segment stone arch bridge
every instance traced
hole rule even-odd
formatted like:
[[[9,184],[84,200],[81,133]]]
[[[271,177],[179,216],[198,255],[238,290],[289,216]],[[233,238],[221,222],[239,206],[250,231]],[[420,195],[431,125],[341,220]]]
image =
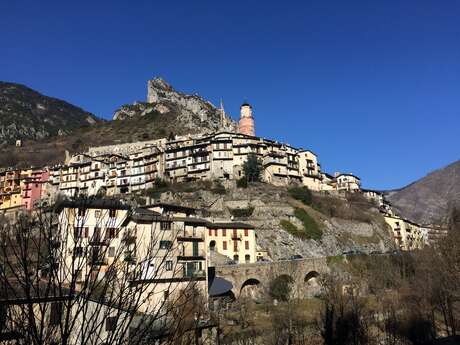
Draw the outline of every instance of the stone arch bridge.
[[[320,258],[314,258],[290,260],[271,262],[261,262],[249,264],[218,266],[215,268],[216,276],[223,278],[229,281],[233,284],[232,292],[236,298],[241,296],[256,297],[260,294],[267,291],[272,280],[281,277],[288,278],[293,284],[292,292],[300,296],[310,297],[319,292],[318,278],[323,274],[329,271],[326,258],[322,257]]]

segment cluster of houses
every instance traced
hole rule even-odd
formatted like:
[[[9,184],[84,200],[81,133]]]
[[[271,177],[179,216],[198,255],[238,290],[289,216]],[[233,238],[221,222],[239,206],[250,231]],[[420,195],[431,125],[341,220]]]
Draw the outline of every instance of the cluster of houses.
[[[237,180],[244,177],[243,166],[250,154],[256,155],[261,165],[261,177],[264,182],[280,186],[293,184],[305,186],[311,190],[328,193],[361,192],[367,198],[377,203],[393,231],[396,244],[403,250],[419,249],[428,242],[428,234],[430,227],[422,226],[396,216],[379,191],[362,189],[360,178],[352,174],[335,173],[333,176],[322,171],[317,155],[311,151],[300,149],[274,141],[241,133],[220,132],[216,133],[180,136],[143,142],[90,148],[87,152],[68,157],[65,164],[49,167],[25,169],[6,169],[0,172],[0,211],[32,210],[42,200],[55,200],[58,194],[71,199],[80,196],[122,196],[126,194],[139,193],[154,187],[159,180],[174,183],[201,180]]]
[[[40,169],[18,170],[5,170],[0,173],[0,187],[2,198],[0,202],[0,209],[9,209],[25,205],[28,194],[23,192],[32,185],[32,192],[26,208],[30,209],[36,200],[61,194],[68,197],[103,195],[111,196],[134,193],[154,187],[156,181],[183,182],[198,180],[237,180],[244,177],[243,166],[249,154],[256,154],[262,166],[262,181],[276,185],[302,184],[313,191],[360,191],[360,178],[351,174],[336,174],[332,176],[322,171],[316,155],[312,151],[300,149],[274,141],[238,133],[221,132],[209,135],[182,136],[171,140],[165,139],[133,144],[90,148],[87,153],[77,154],[67,159],[65,164]],[[33,181],[27,185],[26,181]]]
[[[224,261],[228,264],[249,264],[266,260],[266,253],[257,244],[257,233],[252,225],[231,220],[215,221],[200,217],[198,210],[188,207],[163,203],[155,203],[141,207],[134,207],[122,201],[123,195],[140,193],[156,186],[160,180],[175,183],[202,180],[238,180],[244,178],[244,164],[250,155],[256,155],[261,166],[261,178],[264,182],[279,186],[297,185],[304,186],[313,191],[327,193],[360,193],[378,206],[393,234],[396,245],[402,250],[420,249],[431,241],[430,233],[442,234],[442,229],[419,225],[395,214],[380,192],[361,188],[360,178],[352,174],[328,174],[322,171],[316,153],[255,136],[251,105],[243,104],[239,132],[222,132],[181,136],[143,142],[90,148],[87,152],[67,157],[64,164],[50,167],[23,169],[5,169],[0,171],[0,212],[7,213],[33,211],[35,207],[53,202],[63,195],[65,201],[58,202],[58,241],[61,255],[60,276],[68,286],[86,286],[88,280],[101,281],[110,276],[121,274],[129,278],[129,286],[143,286],[140,312],[146,312],[149,307],[160,308],[165,305],[173,291],[183,291],[192,281],[197,289],[212,297],[210,269]],[[107,316],[105,329],[108,336],[117,320]],[[119,262],[126,263],[127,271],[115,272]],[[216,294],[226,293],[221,288],[214,290]]]
[[[396,216],[379,191],[361,189],[361,179],[353,174],[335,173],[333,176],[322,171],[317,155],[311,151],[293,147],[287,144],[255,136],[255,125],[251,106],[246,103],[241,106],[240,126],[238,132],[223,131],[219,132],[180,136],[155,140],[115,145],[92,147],[86,152],[67,157],[64,164],[55,166],[24,170],[6,169],[0,172],[0,211],[32,210],[37,203],[44,200],[55,200],[58,194],[71,199],[80,196],[122,196],[126,194],[139,193],[154,187],[159,180],[174,183],[201,180],[238,180],[244,177],[244,164],[250,155],[256,155],[261,166],[261,178],[264,182],[279,186],[295,184],[304,186],[314,191],[329,193],[360,192],[367,198],[377,203],[393,231],[396,243],[401,249],[408,250],[419,248],[427,242],[428,227],[424,227]]]

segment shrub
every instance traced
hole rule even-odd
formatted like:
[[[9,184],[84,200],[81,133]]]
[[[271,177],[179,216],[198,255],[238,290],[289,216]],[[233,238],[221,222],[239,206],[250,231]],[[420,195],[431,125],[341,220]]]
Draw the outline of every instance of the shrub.
[[[296,208],[294,214],[303,224],[305,236],[307,238],[315,240],[320,240],[322,236],[322,231],[319,227],[315,220],[304,210],[299,208]]]
[[[306,187],[293,187],[288,190],[289,195],[295,199],[300,201],[306,205],[312,205],[313,199],[311,191]]]
[[[230,209],[230,212],[234,217],[239,218],[245,218],[249,217],[253,214],[254,208],[255,207],[246,207],[248,208],[244,208]]]
[[[299,230],[294,224],[287,220],[284,220],[284,219],[280,221],[280,224],[283,229],[292,235],[296,237],[302,237],[302,231],[299,231]]]
[[[226,194],[226,190],[223,184],[219,181],[215,181],[214,184],[213,188],[210,190],[215,194],[223,195]]]
[[[283,274],[279,276],[271,281],[269,287],[269,293],[272,298],[281,301],[285,301],[285,302],[289,300],[292,288],[293,278],[288,275]]]
[[[248,183],[246,178],[245,177],[241,177],[243,178],[238,179],[236,184],[238,188],[246,188],[248,187]]]

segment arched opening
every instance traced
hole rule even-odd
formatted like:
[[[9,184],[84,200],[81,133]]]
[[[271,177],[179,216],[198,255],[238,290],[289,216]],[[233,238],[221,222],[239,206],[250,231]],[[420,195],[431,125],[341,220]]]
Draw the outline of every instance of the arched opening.
[[[306,297],[313,297],[317,296],[320,292],[321,291],[321,287],[318,280],[319,276],[319,273],[315,271],[311,271],[306,274],[304,279],[305,285],[305,291]]]
[[[258,279],[254,278],[248,278],[242,285],[240,289],[240,295],[238,296],[245,298],[257,299],[257,298],[261,297],[262,293],[262,285],[260,281]]]
[[[319,278],[319,273],[315,271],[311,271],[307,273],[304,279],[304,282],[308,282],[312,280],[313,279],[315,279],[315,281],[318,276]]]
[[[209,247],[210,251],[215,251],[216,243],[216,242],[217,241],[214,240],[210,241]]]

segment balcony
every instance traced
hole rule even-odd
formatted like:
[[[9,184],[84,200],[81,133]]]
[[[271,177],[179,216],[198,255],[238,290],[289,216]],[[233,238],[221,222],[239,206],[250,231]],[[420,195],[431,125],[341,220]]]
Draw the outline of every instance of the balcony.
[[[95,257],[91,257],[88,263],[90,264],[88,265],[103,266],[108,265],[108,260],[104,258]]]
[[[177,241],[186,242],[203,242],[204,240],[204,234],[202,233],[192,233],[194,232],[189,230],[187,231],[181,231],[181,232],[177,234]]]
[[[184,269],[184,274],[183,272],[184,277],[195,278],[205,278],[206,276],[206,272],[203,270],[190,270]]]
[[[240,241],[242,240],[242,236],[240,235],[233,235],[232,233],[231,239],[234,241]]]
[[[110,244],[110,239],[103,239],[102,237],[96,236],[94,236],[90,238],[88,242],[90,246],[106,246]]]
[[[205,260],[205,256],[206,256],[203,250],[202,250],[197,251],[199,252],[180,255],[177,256],[177,260],[180,261],[200,261]]]

